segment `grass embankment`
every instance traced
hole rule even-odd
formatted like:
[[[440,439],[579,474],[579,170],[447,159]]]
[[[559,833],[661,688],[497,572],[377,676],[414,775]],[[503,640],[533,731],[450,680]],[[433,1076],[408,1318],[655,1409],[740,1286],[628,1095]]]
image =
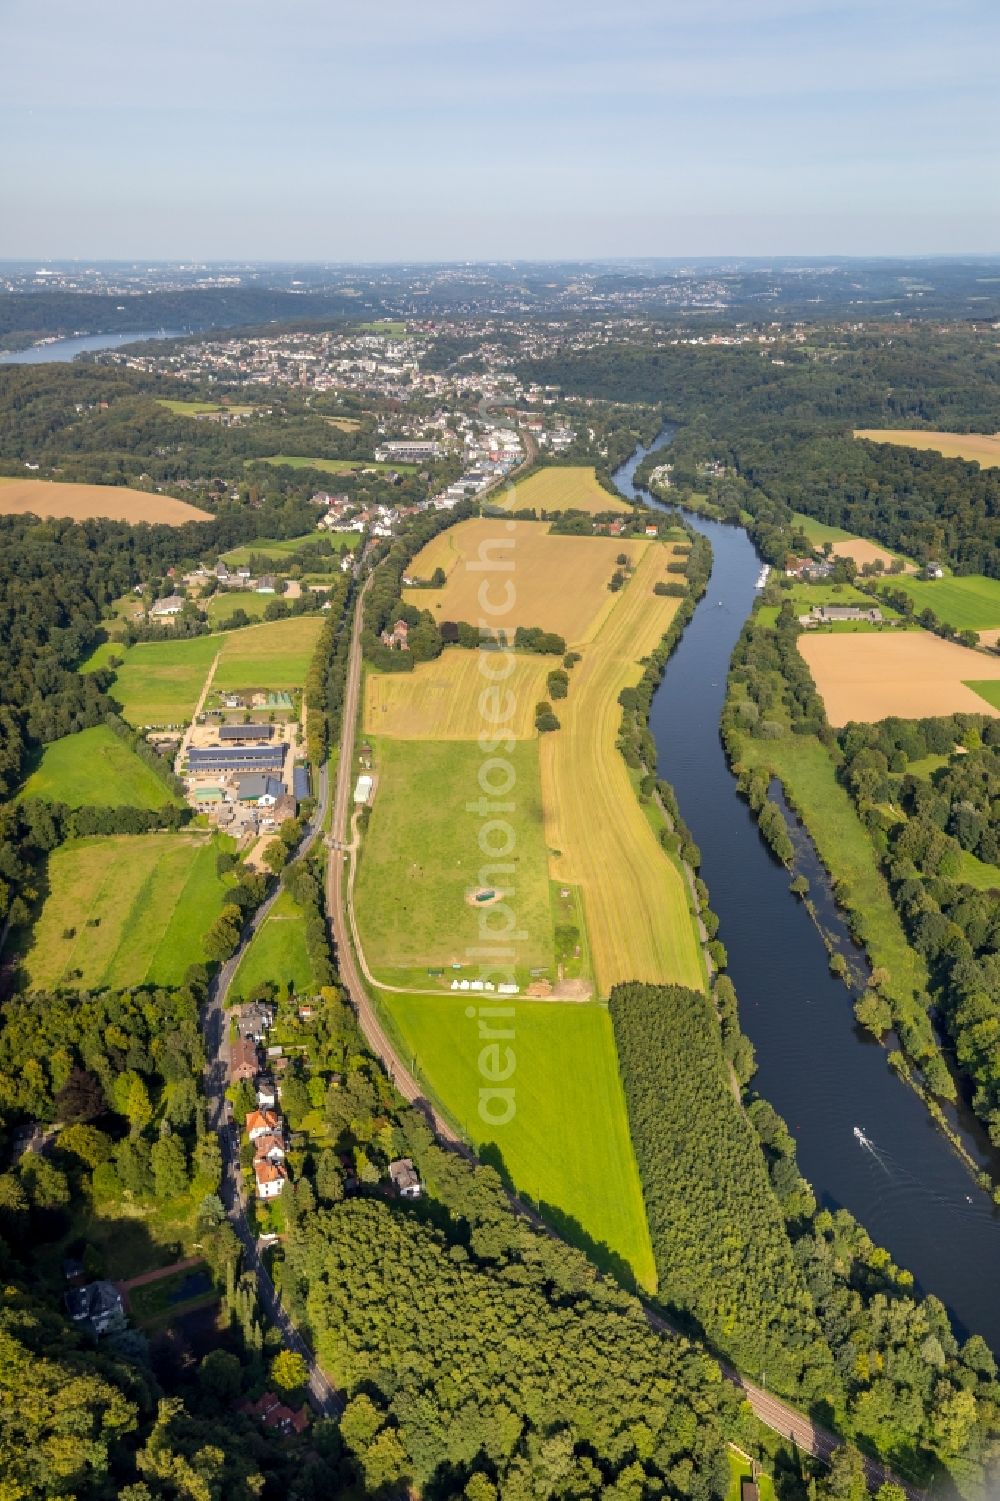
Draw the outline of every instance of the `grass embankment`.
[[[928,607],[939,620],[957,630],[1000,630],[1000,581],[979,574],[958,577],[952,576],[936,580],[921,579],[910,576],[897,576],[885,582],[888,586],[911,597],[917,613]]]
[[[542,738],[541,757],[545,831],[553,880],[581,888],[598,991],[604,996],[619,980],[634,979],[682,983],[698,989],[704,983],[701,954],[684,876],[664,851],[635,794],[629,770],[615,745],[622,717],[617,697],[624,687],[638,684],[642,671],[639,661],[663,638],[680,600],[652,593],[672,554],[657,543],[646,551],[603,626],[570,675],[569,697],[556,705],[563,729]]]
[[[461,965],[466,976],[478,976],[485,930],[502,931],[508,907],[476,910],[465,898],[480,885],[480,874],[506,892],[520,935],[511,941],[517,979],[527,985],[532,967],[544,968],[554,979],[554,936],[546,867],[537,743],[519,741],[506,757],[516,778],[508,799],[514,806],[503,818],[513,832],[513,849],[501,860],[482,853],[478,838],[487,820],[475,810],[481,794],[478,777],[485,758],[476,742],[396,741],[385,739],[378,747],[378,788],[363,844],[355,890],[355,909],[366,957],[373,974],[391,984],[427,986],[427,969],[443,969],[446,977],[435,980],[437,987],[451,983],[453,964]],[[513,865],[513,875],[488,874],[490,866]]]
[[[598,480],[594,468],[589,466],[548,466],[536,471],[523,481],[502,488],[489,496],[489,505],[512,511],[532,509],[539,513],[575,510],[593,514],[608,512],[629,513],[633,508],[619,496],[603,488]]]
[[[39,763],[22,788],[18,800],[35,797],[65,804],[72,808],[90,806],[156,809],[179,802],[157,774],[142,761],[128,745],[106,725],[99,725],[65,737],[46,746]]]
[[[626,1263],[639,1286],[655,1289],[655,1271],[636,1164],[629,1135],[610,1019],[605,1006],[590,1004],[511,1002],[483,996],[438,997],[382,994],[381,1001],[405,1057],[485,1160],[499,1166],[520,1192],[534,1202],[575,1243],[590,1250],[598,1264],[612,1271]],[[515,1113],[507,1124],[491,1126],[480,1114],[481,1089],[491,1087],[480,1071],[479,1056],[484,1045],[476,1016],[467,1016],[472,1003],[488,1007],[509,1005],[513,1016],[489,1023],[513,1031],[500,1045],[511,1049],[514,1070],[504,1087],[512,1087]]]
[[[52,852],[47,863],[48,893],[25,946],[23,963],[32,989],[52,989],[70,983],[79,988],[122,987],[144,984],[179,986],[189,965],[206,962],[201,940],[224,905],[227,886],[216,870],[216,858],[223,846],[220,840],[170,833],[135,836],[110,836],[69,841]]]
[[[874,967],[885,967],[891,978],[884,988],[900,1014],[926,1025],[924,1009],[918,998],[926,991],[928,979],[923,959],[908,944],[887,885],[879,869],[876,852],[846,790],[837,781],[833,763],[823,744],[813,736],[789,735],[783,740],[765,741],[743,736],[739,764],[766,769],[781,781],[787,797],[808,828],[819,855],[834,882],[845,882],[849,895],[846,903],[857,916],[858,934]]]
[[[308,994],[315,988],[315,979],[306,944],[304,915],[288,891],[282,891],[268,916],[252,940],[236,972],[232,986],[233,998],[245,996],[260,984],[271,983],[280,986],[290,985],[295,994]]]

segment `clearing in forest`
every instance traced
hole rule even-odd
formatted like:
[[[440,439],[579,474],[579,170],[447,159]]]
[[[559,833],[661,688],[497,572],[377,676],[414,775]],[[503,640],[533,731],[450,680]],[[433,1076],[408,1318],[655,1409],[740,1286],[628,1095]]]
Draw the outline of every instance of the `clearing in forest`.
[[[515,712],[505,721],[505,729],[516,739],[534,738],[534,704],[547,697],[546,675],[562,662],[553,656],[490,652],[452,647],[432,661],[418,664],[412,673],[368,672],[365,684],[364,732],[368,734],[407,740],[474,740],[484,729],[483,693],[512,694]],[[513,669],[498,682],[487,674],[491,668],[499,672]]]
[[[45,990],[65,984],[78,988],[123,987],[145,984],[179,986],[189,965],[206,962],[202,939],[225,904],[227,884],[217,873],[216,860],[224,844],[218,839],[168,833],[71,840],[51,852],[47,864],[48,893],[24,948],[23,964],[32,988]]]
[[[861,439],[939,453],[945,458],[956,458],[977,462],[983,467],[1000,466],[1000,434],[965,433],[961,434],[923,430],[891,430],[855,430],[854,436]]]
[[[141,522],[179,527],[189,522],[213,520],[211,514],[174,497],[135,490],[120,486],[16,479],[0,485],[0,515],[31,513],[40,517],[60,517],[78,521],[99,518],[136,524]]]
[[[1000,660],[948,641],[923,630],[881,634],[803,634],[798,641],[799,649],[810,669],[832,725],[839,728],[851,720],[874,722],[892,716],[908,719],[964,713],[1000,713],[966,685],[972,680],[1000,680]]]
[[[573,510],[594,514],[609,512],[630,512],[633,508],[620,496],[609,492],[599,483],[594,468],[589,466],[546,466],[513,485],[508,485],[489,495],[489,505],[512,511],[527,509],[550,512]]]
[[[406,589],[403,596],[407,603],[430,611],[435,621],[464,621],[478,626],[480,621],[512,635],[517,626],[536,627],[562,635],[569,647],[590,640],[612,608],[617,596],[608,588],[621,554],[635,564],[650,544],[636,540],[552,535],[547,523],[484,518],[467,520],[434,538],[414,559],[408,570],[411,576],[429,580],[439,566],[447,575],[444,587]]]

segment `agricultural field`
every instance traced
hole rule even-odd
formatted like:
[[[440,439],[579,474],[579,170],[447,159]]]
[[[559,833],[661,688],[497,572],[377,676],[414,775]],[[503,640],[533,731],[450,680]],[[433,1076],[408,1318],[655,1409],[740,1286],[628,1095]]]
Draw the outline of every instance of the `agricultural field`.
[[[976,433],[959,434],[922,430],[894,430],[855,430],[854,436],[861,439],[939,453],[945,458],[956,458],[979,463],[982,468],[1000,465],[1000,434],[989,435]]]
[[[929,607],[941,621],[957,630],[991,631],[1000,629],[1000,580],[988,578],[982,575],[950,576],[935,581],[910,577],[897,577],[890,580],[891,587],[907,594],[912,600],[917,612]]]
[[[570,675],[569,697],[555,705],[563,728],[541,737],[540,756],[546,844],[550,852],[549,871],[554,881],[581,888],[597,991],[604,996],[616,982],[629,979],[679,983],[700,990],[704,982],[700,947],[690,909],[686,880],[664,851],[635,794],[628,768],[615,746],[621,718],[618,695],[622,688],[638,683],[642,670],[638,661],[660,641],[679,605],[679,599],[653,595],[653,584],[662,577],[671,553],[659,543],[646,550],[631,580],[617,597],[617,605]]]
[[[792,512],[792,520],[804,534],[812,546],[818,548],[828,541],[832,543],[857,540],[852,534],[845,530],[819,521],[803,513]]]
[[[263,982],[282,986],[290,984],[296,994],[311,992],[315,984],[313,971],[306,945],[304,916],[288,891],[283,890],[261,927],[251,941],[233,979],[232,994],[235,1000],[246,995]]]
[[[357,431],[361,426],[361,420],[354,418],[335,416],[325,416],[324,419],[328,424],[341,431],[346,432],[350,432]]]
[[[113,654],[124,657],[123,665],[118,670],[110,695],[122,705],[124,717],[134,726],[173,725],[189,722],[194,712],[207,674],[226,637],[220,636],[202,636],[166,642],[141,643],[125,651],[119,643],[113,643]]]
[[[971,680],[1000,680],[1000,660],[921,631],[884,633],[834,634],[804,633],[797,643],[824,701],[831,724],[839,728],[851,720],[874,722],[890,716],[911,719],[960,713],[1000,712],[966,685]]]
[[[386,983],[415,987],[428,985],[427,969],[444,969],[448,975],[436,985],[448,985],[453,963],[480,971],[470,952],[483,944],[481,923],[488,927],[502,909],[476,909],[469,901],[491,859],[481,853],[479,839],[484,820],[466,806],[480,797],[479,774],[485,758],[476,742],[382,739],[377,748],[378,787],[363,843],[353,900],[365,955],[372,972]],[[531,967],[544,967],[554,975],[554,934],[546,866],[537,743],[518,742],[508,757],[517,778],[510,799],[516,805],[507,817],[515,835],[514,849],[504,859],[515,867],[507,881],[519,929],[525,936],[514,943],[518,981],[527,985]]]
[[[289,691],[303,686],[311,658],[325,619],[318,614],[294,617],[227,633],[220,637],[202,638],[221,643],[221,657],[213,682],[215,688],[224,691],[265,688]]]
[[[176,414],[194,417],[222,412],[247,416],[255,410],[252,406],[194,400],[157,398],[157,404]]]
[[[364,733],[406,740],[475,740],[487,727],[481,703],[482,694],[495,686],[502,695],[513,695],[514,712],[504,723],[505,732],[520,740],[534,738],[534,705],[546,696],[546,676],[559,659],[538,655],[508,654],[504,664],[496,653],[486,656],[480,651],[449,647],[438,659],[418,664],[412,673],[368,672],[365,684]],[[513,670],[498,684],[485,673],[490,666],[508,665]]]
[[[38,797],[76,808],[87,806],[117,807],[121,806],[155,809],[178,802],[155,772],[144,763],[127,744],[106,725],[99,725],[65,737],[46,746],[38,763],[19,794],[19,799]]]
[[[238,590],[226,590],[218,592],[199,602],[206,614],[210,625],[214,627],[221,621],[229,618],[239,609],[252,619],[261,620],[267,607],[278,596]]]
[[[383,320],[356,324],[358,331],[368,332],[383,336],[401,338],[407,336],[407,331],[405,323],[397,320]]]
[[[135,985],[180,985],[189,965],[206,962],[201,940],[225,904],[226,883],[216,872],[216,858],[223,846],[220,840],[192,835],[165,833],[136,836],[109,836],[68,841],[50,853],[47,866],[47,895],[23,951],[23,965],[32,988],[45,990],[69,983],[79,988],[124,987]]]
[[[781,588],[780,599],[791,603],[797,615],[805,615],[818,605],[853,606],[868,610],[874,605],[872,598],[851,585],[823,581],[813,584],[794,580],[790,588]],[[825,632],[837,632],[878,631],[879,626],[864,622],[840,622],[809,629]],[[754,618],[762,625],[775,625],[780,607],[775,605],[761,605]],[[900,620],[899,613],[881,600],[877,604],[885,620]]]
[[[1000,713],[1000,681],[980,680],[967,680],[964,685],[972,690],[976,695]]]
[[[81,662],[76,670],[80,672],[91,672],[109,667],[110,659],[122,659],[126,655],[126,650],[120,641],[112,639],[101,643]]]
[[[484,1081],[477,1065],[481,1043],[476,1021],[468,1016],[469,998],[384,994],[380,1003],[407,1059],[414,1060],[417,1073],[486,1160],[501,1168],[521,1193],[545,1209],[546,1217],[575,1243],[592,1249],[598,1265],[611,1269],[624,1261],[642,1288],[655,1289],[655,1272],[640,1184],[629,1133],[610,1018],[604,1006],[591,1004],[511,1002],[511,1047],[517,1062],[510,1082],[515,1091],[516,1114],[507,1124],[491,1127],[479,1117],[479,1091]]]
[[[259,539],[245,545],[234,548],[221,555],[224,561],[232,567],[249,563],[250,557],[263,555],[283,558],[293,553],[306,544],[317,540],[318,533],[308,532],[291,538],[281,539]]]
[[[548,523],[477,518],[462,522],[438,536],[416,556],[409,568],[412,576],[429,579],[440,566],[448,576],[443,588],[404,589],[405,602],[430,611],[436,619],[476,622],[484,615],[478,594],[485,578],[490,585],[488,598],[500,605],[511,595],[512,607],[494,618],[495,627],[512,632],[518,626],[536,626],[562,635],[569,646],[591,641],[618,598],[608,588],[619,554],[626,554],[636,564],[648,547],[648,542],[597,537],[569,537],[550,534]],[[496,572],[485,572],[473,566],[481,559],[497,564]],[[514,564],[510,571],[501,570],[505,561]]]
[[[389,470],[399,473],[414,473],[417,465],[397,462],[390,463],[380,462],[368,458],[336,459],[316,458],[308,456],[292,456],[280,454],[264,457],[258,460],[248,460],[249,463],[262,462],[272,465],[294,468],[306,468],[334,474],[342,474],[353,473],[362,469]]]
[[[507,510],[533,509],[540,513],[544,511],[552,512],[572,509],[594,514],[612,511],[629,513],[633,508],[619,496],[610,493],[601,486],[592,466],[552,466],[542,468],[515,485],[505,487],[490,495],[488,504]]]
[[[879,562],[887,572],[896,557],[886,549],[868,540],[853,538],[845,541],[834,541],[832,548],[833,556],[839,558],[851,558],[859,570],[866,564]]]
[[[140,522],[180,526],[189,522],[212,520],[211,514],[170,496],[149,493],[118,486],[16,479],[0,485],[0,515],[31,513],[41,517],[61,517],[77,520],[101,518],[135,524]]]

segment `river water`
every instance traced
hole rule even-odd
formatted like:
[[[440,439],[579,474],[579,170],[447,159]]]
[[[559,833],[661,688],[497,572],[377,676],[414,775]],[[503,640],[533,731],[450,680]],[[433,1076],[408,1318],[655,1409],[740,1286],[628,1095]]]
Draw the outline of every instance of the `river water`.
[[[54,362],[68,362],[81,354],[116,348],[131,343],[152,339],[178,337],[177,330],[157,330],[143,332],[121,333],[111,333],[63,338],[15,352],[0,351],[0,364],[36,364]]]
[[[707,882],[739,998],[741,1024],[757,1051],[755,1086],[786,1120],[797,1142],[800,1169],[826,1208],[847,1208],[900,1265],[911,1270],[922,1291],[936,1294],[946,1305],[959,1333],[980,1332],[1000,1356],[1000,1285],[994,1273],[1000,1251],[1000,1217],[916,1095],[889,1070],[885,1052],[856,1026],[849,991],[829,972],[827,951],[813,921],[789,888],[789,876],[764,843],[727,765],[719,733],[729,659],[754,599],[760,560],[745,530],[688,514],[687,519],[711,541],[715,563],[707,590],[671,659],[650,711],[660,774],[674,786],[683,816],[702,853],[701,874]],[[613,476],[618,489],[630,499],[638,494],[632,476],[648,449],[642,448]],[[969,1133],[965,1144],[982,1161],[982,1143]],[[873,1146],[867,1150],[854,1136],[859,1125]],[[669,428],[655,442],[669,440]]]

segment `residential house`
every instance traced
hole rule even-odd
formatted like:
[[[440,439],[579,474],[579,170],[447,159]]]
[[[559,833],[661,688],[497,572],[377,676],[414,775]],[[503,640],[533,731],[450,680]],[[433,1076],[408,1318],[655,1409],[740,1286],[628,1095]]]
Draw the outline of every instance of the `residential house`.
[[[259,1065],[259,1059],[256,1041],[249,1037],[240,1037],[231,1044],[230,1053],[230,1077],[234,1082],[252,1079],[256,1076]]]
[[[254,1142],[260,1137],[266,1135],[279,1135],[283,1129],[282,1117],[275,1110],[257,1110],[246,1114],[245,1128],[250,1141]]]
[[[264,575],[257,581],[256,590],[256,594],[272,594],[276,593],[277,585],[276,578],[271,575]]]
[[[927,563],[923,571],[925,579],[932,580],[942,579],[944,576],[943,568],[936,562],[931,561]]]
[[[279,1163],[284,1162],[286,1154],[281,1136],[273,1133],[266,1133],[255,1138],[254,1143],[254,1149],[255,1161],[267,1160],[273,1163]]]
[[[303,1433],[308,1427],[310,1419],[308,1407],[304,1404],[298,1412],[294,1412],[280,1401],[273,1392],[266,1392],[255,1402],[247,1400],[240,1403],[237,1411],[256,1418],[266,1427],[286,1435]]]
[[[390,1163],[388,1171],[390,1179],[400,1196],[415,1199],[421,1196],[421,1186],[419,1178],[411,1159],[399,1159]]]
[[[241,1037],[250,1039],[255,1043],[262,1043],[267,1032],[274,1024],[275,1008],[266,1002],[253,1002],[241,1005],[237,1020],[237,1028]]]
[[[156,618],[174,617],[180,613],[185,603],[184,599],[176,594],[172,594],[155,602],[149,612],[151,617]]]
[[[273,1079],[266,1075],[258,1075],[255,1081],[255,1088],[258,1106],[261,1111],[272,1109],[277,1105],[277,1090]]]
[[[126,1322],[123,1299],[112,1281],[99,1280],[82,1287],[73,1287],[65,1293],[65,1305],[71,1319],[96,1336],[123,1329]]]
[[[404,620],[397,620],[390,631],[383,631],[381,635],[381,642],[391,650],[409,650],[408,636],[409,626]]]
[[[288,1179],[288,1172],[283,1163],[275,1163],[265,1159],[254,1161],[254,1171],[257,1188],[257,1197],[263,1201],[279,1197]]]

